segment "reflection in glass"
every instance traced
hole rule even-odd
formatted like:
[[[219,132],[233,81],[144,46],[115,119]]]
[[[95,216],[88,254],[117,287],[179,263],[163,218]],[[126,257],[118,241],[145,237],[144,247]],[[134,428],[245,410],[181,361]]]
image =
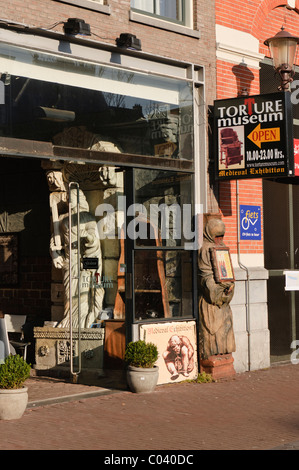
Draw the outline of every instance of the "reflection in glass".
[[[136,241],[136,245],[143,246],[148,245],[146,238],[155,239],[155,231],[158,231],[160,240],[159,245],[169,247],[183,246],[185,242],[192,242],[194,236],[192,230],[192,177],[188,174],[165,171],[141,169],[135,169],[134,174],[135,195],[136,211],[142,211],[144,216],[151,223],[147,231],[139,229],[140,236]]]
[[[74,132],[79,128],[83,128],[94,137],[100,136],[103,141],[113,143],[120,152],[169,158],[193,159],[193,103],[192,84],[186,81],[125,70],[118,67],[106,66],[94,63],[85,63],[81,61],[3,45],[0,49],[5,73],[0,77],[1,101],[5,103],[0,106],[0,135],[24,139],[55,142],[57,134]],[[92,148],[92,142],[74,138],[73,147]]]
[[[131,7],[141,11],[141,12],[145,12],[150,14],[164,17],[173,20],[182,21],[183,17],[183,6],[184,0],[131,0]]]
[[[160,318],[187,317],[192,316],[192,261],[190,252],[169,250],[139,250],[134,252],[134,280],[135,302],[135,319],[140,320]]]

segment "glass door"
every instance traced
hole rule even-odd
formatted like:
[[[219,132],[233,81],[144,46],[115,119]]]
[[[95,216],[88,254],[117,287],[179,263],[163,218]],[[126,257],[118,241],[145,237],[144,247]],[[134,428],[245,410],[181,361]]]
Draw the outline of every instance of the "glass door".
[[[59,274],[64,294],[58,326],[71,330],[70,356],[71,360],[71,371],[74,377],[80,374],[86,351],[81,345],[86,329],[104,328],[103,365],[104,369],[122,369],[125,343],[132,340],[133,324],[139,322],[190,319],[194,318],[196,289],[196,233],[193,226],[193,174],[177,171],[100,166],[95,164],[77,164],[65,161],[60,169],[49,170],[47,176],[52,185],[50,200],[52,219],[51,251],[56,280]],[[79,339],[77,350],[73,345],[75,337]]]
[[[161,170],[134,169],[126,173],[127,188],[126,195],[128,199],[126,228],[127,244],[127,317],[129,324],[151,321],[159,321],[174,319],[193,318],[194,312],[193,296],[196,291],[194,284],[194,271],[196,264],[194,257],[194,245],[197,235],[193,230],[192,175],[181,172],[176,172]]]
[[[299,296],[297,291],[285,291],[285,270],[299,270],[299,226],[298,222],[299,200],[299,186],[295,184],[287,184],[283,182],[264,180],[263,185],[264,207],[264,229],[265,251],[265,267],[269,270],[268,291],[268,302],[270,338],[270,351],[272,363],[289,359],[292,352],[291,343],[298,338],[299,313]]]
[[[47,168],[46,173],[50,190],[51,222],[50,250],[52,258],[52,291],[60,293],[54,300],[52,308],[52,320],[56,321],[58,327],[70,332],[70,341],[67,347],[71,373],[75,379],[80,374],[83,367],[82,361],[99,354],[98,368],[111,367],[110,358],[122,356],[124,345],[124,334],[121,334],[115,354],[113,336],[116,328],[124,330],[125,315],[124,262],[124,239],[122,239],[123,224],[124,184],[123,171],[119,168],[102,166],[94,164],[80,164],[66,161],[59,164],[60,168]],[[97,352],[89,350],[85,339],[94,327],[106,332],[102,336],[105,342],[102,346],[97,347]],[[107,354],[107,365],[104,361],[105,350]]]
[[[299,270],[299,226],[298,222],[299,200],[299,194],[298,177],[288,179],[272,180],[263,179],[264,220],[264,240],[265,268],[269,270],[268,291],[268,304],[270,339],[270,356],[272,362],[289,361],[293,350],[291,343],[298,338],[299,316],[299,296],[297,291],[285,291],[285,270]],[[272,66],[268,63],[261,63],[260,74],[260,83],[261,93],[276,93],[278,84],[274,79]],[[294,138],[299,138],[299,105],[293,105],[293,128]],[[293,80],[298,80],[299,75],[297,71]]]

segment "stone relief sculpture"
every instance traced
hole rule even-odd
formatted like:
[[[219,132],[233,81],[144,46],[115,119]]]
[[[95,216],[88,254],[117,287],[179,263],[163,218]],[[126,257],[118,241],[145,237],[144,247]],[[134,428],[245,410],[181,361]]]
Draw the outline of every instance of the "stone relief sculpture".
[[[71,191],[72,232],[72,252],[74,259],[72,266],[71,276],[72,288],[72,307],[73,327],[78,327],[79,323],[78,310],[78,284],[80,281],[81,301],[81,307],[80,324],[82,328],[89,328],[96,318],[102,309],[104,294],[104,290],[97,281],[101,279],[102,267],[101,246],[97,226],[95,219],[89,211],[89,206],[82,190],[79,190],[79,207],[80,217],[79,240],[81,251],[81,257],[98,258],[98,270],[90,269],[80,270],[78,276],[76,260],[78,243],[77,236],[77,191]],[[58,218],[58,222],[61,244],[60,248],[56,243],[54,229],[50,243],[51,253],[54,266],[63,271],[64,295],[65,295],[64,308],[64,316],[58,327],[70,327],[70,306],[69,289],[70,283],[69,260],[69,243],[70,239],[69,218],[68,213],[63,213]]]
[[[82,166],[74,163],[66,163],[63,167],[62,172],[63,178],[65,182],[76,181],[86,189],[113,187],[117,184],[115,169],[114,167],[103,166],[99,166],[95,170],[95,165],[89,164],[85,164],[83,170]],[[58,145],[82,148],[90,150],[120,153],[123,151],[122,150],[117,142],[112,142],[110,138],[109,139],[101,135],[90,132],[83,126],[78,127],[71,127],[56,135],[53,140],[54,145]]]
[[[48,184],[50,191],[50,206],[52,214],[53,230],[53,237],[55,246],[57,251],[61,250],[61,237],[59,227],[59,208],[62,204],[64,206],[66,211],[66,200],[67,195],[66,190],[61,171],[53,170],[47,171],[47,178]]]
[[[199,324],[200,336],[199,346],[202,359],[206,359],[211,356],[219,354],[227,354],[235,351],[235,343],[232,314],[230,303],[234,294],[234,282],[229,281],[223,282],[216,282],[211,257],[211,248],[216,247],[225,247],[223,240],[225,232],[225,225],[220,219],[212,218],[207,223],[204,232],[204,237],[203,244],[198,256],[199,284],[199,312],[200,320]]]

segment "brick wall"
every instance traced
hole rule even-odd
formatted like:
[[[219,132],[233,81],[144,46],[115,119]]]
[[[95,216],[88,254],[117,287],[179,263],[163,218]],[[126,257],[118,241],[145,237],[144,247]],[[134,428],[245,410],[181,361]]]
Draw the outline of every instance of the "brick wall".
[[[259,94],[259,70],[250,67],[218,60],[217,63],[217,99],[222,99],[236,97],[242,88],[247,88],[249,95]],[[237,212],[236,185],[236,181],[227,181],[219,183],[219,207],[223,217],[226,227],[226,234],[225,239],[227,244],[230,248],[232,253],[237,253]],[[253,205],[258,205],[262,206],[262,180],[239,180],[239,200],[240,204]],[[263,253],[263,240],[255,242],[240,241],[240,249],[242,253]]]
[[[200,29],[201,37],[199,39],[134,22],[129,20],[130,6],[130,0],[108,0],[111,14],[109,15],[70,5],[54,0],[13,0],[9,2],[4,2],[1,6],[1,18],[15,21],[37,27],[48,28],[61,21],[65,21],[71,17],[81,18],[90,24],[92,35],[90,39],[94,41],[115,44],[115,39],[122,33],[133,33],[142,41],[142,48],[144,52],[191,62],[205,66],[208,86],[205,97],[210,104],[214,98],[215,82],[211,77],[215,77],[215,30],[214,25],[215,11],[214,0],[198,0],[194,2],[194,27]],[[51,31],[63,32],[63,24],[58,24]]]
[[[19,282],[17,287],[0,288],[0,306],[3,313],[17,315],[27,315],[27,321],[36,321],[36,319],[50,320],[51,310],[51,292],[50,288],[51,276],[51,261],[50,257],[34,256],[21,256],[19,259]]]
[[[275,35],[284,24],[286,30],[293,34],[298,36],[299,24],[299,1],[296,1],[296,10],[286,8],[287,0],[253,0],[249,1],[241,0],[216,0],[215,6],[216,16],[216,24],[220,25],[250,34],[255,38],[259,39],[260,45],[259,52],[269,57],[268,49],[263,43],[267,38]],[[238,93],[238,78],[242,85],[247,88],[250,95],[259,94],[259,70],[254,67],[245,66],[243,74],[241,67],[236,63],[225,62],[217,59],[217,99],[236,97]],[[236,189],[236,181],[220,183],[219,192],[219,206],[227,228],[226,241],[233,253],[237,253]],[[263,206],[262,185],[262,180],[243,180],[239,182],[240,204],[257,205]],[[252,242],[240,241],[241,253],[263,253],[263,239],[259,242]]]

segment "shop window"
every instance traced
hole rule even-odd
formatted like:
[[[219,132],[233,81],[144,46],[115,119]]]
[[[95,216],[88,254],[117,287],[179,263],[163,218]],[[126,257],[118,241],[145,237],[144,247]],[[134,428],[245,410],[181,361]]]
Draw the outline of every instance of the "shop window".
[[[152,246],[170,248],[185,248],[186,243],[193,243],[195,235],[192,230],[193,226],[192,221],[192,176],[188,174],[176,172],[153,170],[135,169],[134,174],[134,208],[139,215],[139,220],[135,220],[141,224],[137,228],[134,226],[129,227],[129,236],[136,239],[136,243],[138,247],[145,247]],[[144,226],[145,221],[149,221],[147,227]]]
[[[134,277],[135,321],[152,320],[158,318],[172,318],[193,317],[192,289],[192,261],[191,254],[185,251],[163,250],[151,251],[153,250],[139,250],[134,252]]]
[[[135,240],[133,278],[135,305],[135,321],[158,318],[187,317],[192,316],[192,253],[186,249],[197,235],[192,232],[192,178],[189,174],[154,170],[134,169],[134,187],[135,215],[138,211],[138,217],[134,219]],[[133,236],[132,226],[128,225],[128,236]]]
[[[120,254],[117,277],[117,293],[114,310],[114,314],[124,317],[124,290],[131,301],[128,310],[133,311],[132,320],[136,322],[149,320],[179,318],[193,318],[193,286],[194,248],[192,244],[197,237],[193,230],[192,203],[193,198],[192,193],[193,179],[191,175],[177,172],[142,169],[134,168],[131,187],[126,195],[128,205],[120,241]],[[125,264],[125,246],[127,250],[127,264]]]
[[[75,136],[73,147],[89,148],[92,143],[76,141],[75,134],[82,126],[92,135],[100,135],[107,144],[107,149],[98,147],[94,150],[106,150],[119,153],[158,157],[162,159],[193,160],[193,100],[192,83],[184,80],[151,75],[113,67],[79,61],[8,46],[3,52],[6,58],[3,66],[7,72],[0,77],[5,89],[4,98],[5,104],[0,107],[0,133],[4,136],[30,140],[51,142],[61,146],[65,145],[65,135],[71,133]],[[18,75],[14,64],[19,58]]]

